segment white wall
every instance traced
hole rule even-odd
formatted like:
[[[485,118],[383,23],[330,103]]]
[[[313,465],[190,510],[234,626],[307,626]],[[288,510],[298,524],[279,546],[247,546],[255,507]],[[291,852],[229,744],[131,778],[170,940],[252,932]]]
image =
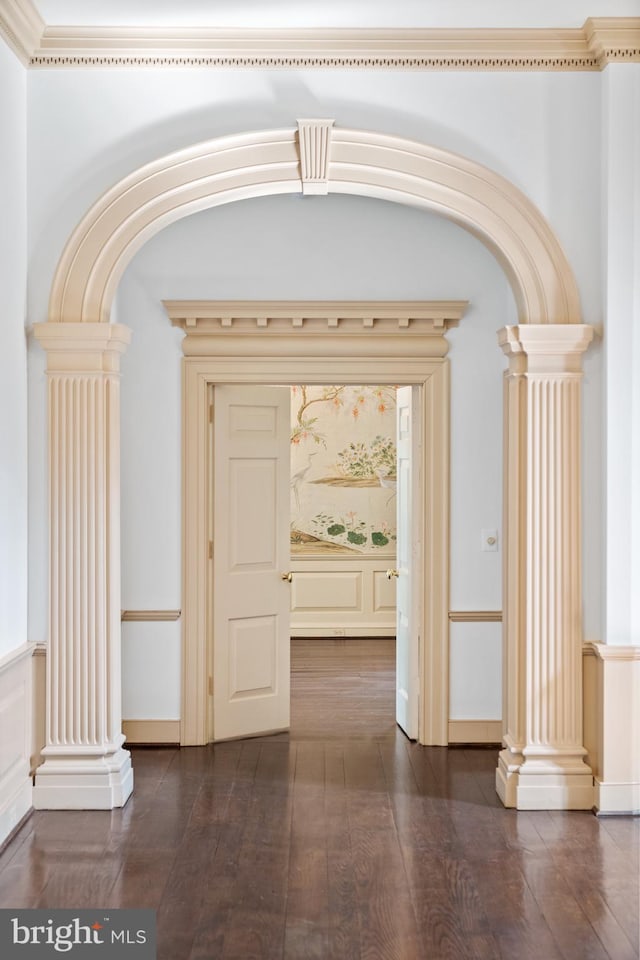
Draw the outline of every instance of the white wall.
[[[26,298],[26,72],[7,46],[0,40],[0,289],[2,296],[0,323],[0,656],[27,642],[27,388],[25,322]]]
[[[0,41],[0,291],[2,299],[0,322],[0,845],[30,809],[32,788],[30,774],[31,733],[31,683],[32,661],[27,629],[27,379],[25,331],[26,281],[26,72],[12,52]]]
[[[354,197],[301,198],[288,196],[245,201],[198,214],[175,224],[153,238],[132,261],[120,285],[117,318],[134,329],[133,343],[123,359],[122,405],[123,607],[170,609],[180,607],[180,333],[171,327],[161,305],[161,299],[468,299],[471,305],[459,328],[450,334],[452,383],[452,525],[451,604],[457,609],[500,609],[500,553],[480,552],[480,528],[501,526],[501,414],[503,357],[496,344],[495,329],[513,320],[515,307],[506,281],[495,260],[476,239],[445,220],[403,206]],[[124,671],[132,670],[145,649],[154,680],[165,692],[165,703],[175,709],[177,676],[174,667],[179,631],[150,631],[149,625],[128,624],[123,645]],[[492,654],[495,637],[466,624],[460,626],[466,643],[476,641],[482,649],[475,659],[486,668],[475,671],[473,683],[489,691],[490,718],[494,717],[501,684],[500,665]],[[452,694],[469,681],[461,658],[453,657]],[[147,717],[126,680],[126,717]],[[139,698],[148,697],[148,676]]]
[[[627,71],[619,65],[610,66],[604,75],[603,94],[604,128],[603,145],[603,259],[607,280],[604,296],[606,320],[605,350],[606,414],[606,460],[602,460],[606,487],[606,642],[618,645],[640,645],[640,268],[640,70],[640,64],[632,64]]]
[[[246,201],[204,213],[172,226],[143,247],[124,277],[118,299],[118,319],[134,328],[134,341],[123,363],[124,607],[179,607],[179,335],[170,328],[158,303],[164,298],[469,298],[473,304],[460,329],[450,335],[453,379],[452,480],[452,609],[500,609],[500,554],[480,553],[480,528],[501,526],[501,360],[494,331],[515,319],[512,296],[495,262],[478,242],[451,225],[415,210],[354,197],[299,198],[290,196]],[[29,314],[31,321],[44,320],[53,272],[65,240],[86,210],[106,188],[142,163],[194,142],[236,131],[293,126],[297,116],[334,116],[338,124],[400,134],[462,153],[493,168],[521,187],[549,218],[577,274],[586,323],[601,321],[600,172],[600,75],[583,73],[464,73],[353,71],[93,70],[89,71],[33,71],[29,78],[30,265]],[[37,640],[46,634],[46,501],[44,491],[44,385],[42,357],[34,353],[31,368],[32,435],[32,515],[31,614]],[[596,348],[588,362],[585,498],[596,515],[601,515],[601,359]],[[602,633],[602,526],[588,531],[589,562],[585,564],[585,621],[587,634],[596,640]],[[157,652],[156,681],[164,691],[168,717],[175,717],[177,678],[162,662],[165,653],[174,663],[178,630],[165,632]],[[143,363],[144,348],[153,342],[154,363]],[[483,398],[477,403],[470,387],[477,382]]]

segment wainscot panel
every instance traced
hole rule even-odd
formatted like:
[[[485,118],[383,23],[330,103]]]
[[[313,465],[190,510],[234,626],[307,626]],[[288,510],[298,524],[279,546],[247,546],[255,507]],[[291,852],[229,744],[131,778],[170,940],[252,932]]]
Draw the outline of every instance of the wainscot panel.
[[[308,558],[294,558],[291,567],[293,575],[291,597],[291,632],[293,636],[310,637],[335,636],[395,636],[395,582],[387,581],[386,570],[395,564],[394,557],[340,557],[330,559]]]
[[[25,644],[0,659],[0,845],[32,808],[31,750],[32,746],[32,666],[33,644]]]

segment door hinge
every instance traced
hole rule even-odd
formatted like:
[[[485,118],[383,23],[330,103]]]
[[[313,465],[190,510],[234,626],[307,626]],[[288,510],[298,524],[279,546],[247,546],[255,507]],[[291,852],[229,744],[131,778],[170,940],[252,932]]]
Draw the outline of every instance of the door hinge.
[[[214,415],[214,406],[212,402],[209,406],[208,411],[208,415],[209,423],[213,423]]]
[[[211,560],[213,559],[213,541],[209,539],[208,546],[208,559]]]
[[[210,696],[213,695],[213,677],[209,675],[208,680],[208,693]]]

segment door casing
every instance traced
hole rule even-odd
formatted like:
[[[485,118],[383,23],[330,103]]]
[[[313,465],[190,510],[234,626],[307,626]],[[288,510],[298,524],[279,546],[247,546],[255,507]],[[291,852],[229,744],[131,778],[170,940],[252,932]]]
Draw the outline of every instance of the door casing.
[[[449,483],[449,364],[445,357],[448,347],[444,331],[461,317],[467,303],[455,302],[455,309],[441,307],[442,319],[433,319],[433,304],[422,304],[432,316],[420,326],[391,322],[374,333],[368,325],[336,327],[319,337],[302,334],[305,328],[290,321],[285,328],[257,324],[234,335],[227,325],[210,323],[212,317],[224,317],[219,303],[198,303],[197,317],[189,317],[184,303],[165,306],[174,323],[185,329],[183,371],[183,658],[181,744],[186,746],[210,742],[211,611],[212,578],[210,512],[212,449],[210,425],[211,385],[226,383],[275,385],[336,383],[413,385],[419,387],[423,442],[420,469],[423,508],[420,534],[423,595],[419,628],[419,742],[426,745],[448,744]],[[349,303],[350,311],[365,319],[373,314],[371,303]],[[403,317],[403,304],[384,303],[388,313]],[[268,305],[252,305],[253,316],[269,315]],[[291,306],[292,319],[305,313],[298,304]],[[340,312],[333,302],[325,313]]]

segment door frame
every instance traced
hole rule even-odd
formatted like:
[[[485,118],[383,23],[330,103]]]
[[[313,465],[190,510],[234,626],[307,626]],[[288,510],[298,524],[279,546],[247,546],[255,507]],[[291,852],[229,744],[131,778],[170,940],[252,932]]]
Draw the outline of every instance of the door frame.
[[[210,734],[212,553],[211,536],[211,386],[224,383],[272,385],[344,383],[411,385],[419,387],[422,437],[421,487],[422,513],[420,544],[423,592],[419,630],[419,742],[426,745],[448,744],[449,484],[449,369],[445,331],[461,319],[467,304],[463,301],[409,303],[261,302],[170,301],[164,304],[172,323],[184,329],[182,479],[183,652],[181,745],[209,743]]]

